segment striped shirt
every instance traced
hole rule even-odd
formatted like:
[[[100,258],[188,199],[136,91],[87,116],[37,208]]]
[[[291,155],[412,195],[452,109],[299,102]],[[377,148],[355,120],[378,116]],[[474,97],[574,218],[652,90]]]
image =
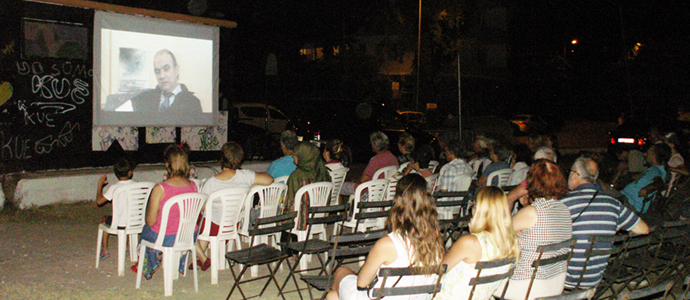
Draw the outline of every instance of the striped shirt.
[[[573,222],[573,236],[578,240],[569,264],[566,282],[566,287],[575,287],[580,277],[586,258],[585,253],[588,247],[588,238],[593,235],[615,235],[617,229],[630,230],[638,224],[640,218],[614,198],[600,193],[592,200],[596,190],[594,184],[584,184],[579,186],[564,197],[561,202],[569,208]],[[601,280],[608,263],[608,256],[596,256],[589,259],[586,270],[579,287],[584,288],[595,287]],[[613,245],[602,245],[602,248],[607,249]]]
[[[536,208],[537,218],[533,227],[522,231],[519,237],[520,258],[511,280],[529,280],[533,272],[532,264],[538,257],[537,247],[561,242],[572,238],[572,228],[570,214],[567,207],[557,200],[547,200],[540,197],[531,204]],[[536,275],[536,279],[548,279],[566,272],[566,261],[539,267]],[[556,251],[543,253],[542,259],[554,257],[566,253],[571,248],[566,248]]]

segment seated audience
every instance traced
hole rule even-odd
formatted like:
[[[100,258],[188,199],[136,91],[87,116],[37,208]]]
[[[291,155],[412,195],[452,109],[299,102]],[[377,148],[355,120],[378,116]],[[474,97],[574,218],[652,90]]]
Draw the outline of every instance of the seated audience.
[[[507,200],[510,207],[514,206],[516,201],[520,198],[521,202],[526,202],[528,195],[528,190],[527,181],[525,180],[520,184],[510,191],[507,196]],[[533,159],[533,161],[544,159],[557,163],[557,156],[555,152],[551,149],[547,147],[542,147],[535,152]]]
[[[287,183],[288,188],[285,199],[283,203],[283,213],[288,213],[296,210],[295,203],[295,196],[298,190],[305,185],[317,182],[331,182],[330,174],[321,157],[320,151],[315,145],[305,142],[297,145],[294,150],[293,155],[294,161],[296,168],[289,177]],[[309,199],[306,197],[300,201],[300,205],[297,228],[301,230],[306,230],[307,209],[309,206]]]
[[[564,241],[572,237],[572,224],[569,210],[560,200],[568,191],[566,181],[560,168],[554,162],[544,159],[534,161],[527,178],[529,203],[523,203],[524,207],[513,216],[513,226],[519,237],[520,258],[513,275],[510,279],[505,297],[509,299],[525,299],[530,279],[534,271],[532,265],[538,256],[537,247]],[[558,295],[563,292],[567,269],[566,262],[564,261],[547,267],[543,267],[538,270],[528,299]],[[543,258],[547,258],[562,254],[569,249],[546,254]]]
[[[511,168],[510,164],[507,162],[509,159],[511,154],[506,147],[500,144],[495,144],[491,150],[489,156],[492,162],[492,163],[487,166],[482,175],[477,178],[472,184],[474,187],[478,187],[487,185],[491,185],[498,186],[499,180],[497,177],[493,179],[493,182],[487,182],[488,178],[493,172],[497,171]]]
[[[349,147],[343,144],[343,142],[337,139],[333,139],[328,141],[325,145],[323,153],[323,157],[327,168],[332,171],[343,168],[349,167],[352,160],[352,155]]]
[[[666,144],[660,143],[652,145],[646,152],[645,155],[647,161],[651,166],[638,177],[638,179],[627,185],[621,192],[623,196],[623,202],[629,204],[638,213],[645,213],[651,204],[655,199],[658,191],[664,190],[668,177],[666,164],[670,155],[670,149]],[[644,200],[648,195],[652,200],[644,204]]]
[[[100,207],[113,200],[114,192],[116,188],[136,182],[132,180],[133,176],[134,165],[128,158],[120,158],[113,167],[115,175],[118,179],[118,182],[108,187],[104,194],[102,189],[108,184],[107,175],[102,175],[99,179],[97,185],[97,191],[96,204]],[[101,251],[99,258],[102,260],[110,257],[108,250],[108,242],[110,234],[104,231],[103,236]],[[127,211],[124,210],[125,206],[121,206],[121,210],[116,212],[119,222],[118,227],[123,227],[127,225]],[[111,226],[113,215],[103,217],[101,223]]]
[[[370,141],[372,149],[376,154],[376,155],[372,157],[367,165],[357,183],[349,182],[344,182],[343,186],[340,193],[342,195],[353,195],[358,183],[361,183],[371,180],[376,171],[382,168],[390,166],[397,166],[399,165],[396,157],[388,150],[389,146],[389,141],[387,136],[384,133],[380,132],[375,132],[370,135]]]
[[[242,164],[244,157],[244,152],[240,145],[234,142],[226,142],[221,149],[221,154],[220,163],[222,170],[217,174],[205,180],[200,192],[209,195],[217,191],[228,188],[245,188],[249,189],[253,186],[258,185],[269,185],[273,182],[273,178],[267,173],[241,169]],[[221,217],[222,204],[219,200],[212,203],[212,216],[204,216],[201,220],[201,227],[200,232],[203,232],[205,224],[205,218],[210,217],[211,223],[210,236],[217,236]],[[200,240],[196,242],[197,256],[198,259],[197,264],[202,271],[206,271],[210,265],[210,259],[206,254],[209,242]],[[194,266],[190,263],[190,269]]]
[[[287,130],[282,132],[280,138],[280,145],[284,156],[272,162],[268,167],[267,172],[272,178],[276,178],[284,176],[288,176],[294,171],[296,167],[293,161],[292,155],[295,147],[298,143],[297,136],[292,130]]]
[[[433,160],[434,155],[433,148],[429,145],[422,145],[414,150],[411,154],[411,158],[408,164],[403,173],[403,175],[407,175],[411,172],[420,174],[422,177],[426,178],[432,175],[433,173],[429,168],[429,164],[431,160]]]
[[[401,154],[397,157],[399,164],[403,164],[410,161],[411,157],[411,153],[415,150],[415,140],[413,136],[407,132],[403,132],[399,138],[398,144],[398,148]]]
[[[389,212],[389,216],[386,222],[386,227],[391,229],[391,233],[377,241],[358,273],[345,266],[339,268],[335,271],[332,289],[327,296],[328,300],[341,299],[370,299],[368,292],[371,288],[380,286],[381,280],[373,282],[380,268],[393,268],[420,267],[422,273],[430,273],[435,271],[442,259],[444,250],[436,208],[434,200],[427,192],[427,181],[418,174],[409,174],[400,179],[396,188],[395,201]],[[406,286],[432,284],[436,280],[435,276],[425,276],[420,275],[410,278],[405,278],[401,280],[390,279],[385,285]],[[422,295],[409,297],[386,297],[386,299],[428,299],[432,295]]]
[[[513,257],[518,261],[519,253],[518,238],[513,228],[510,212],[505,197],[505,193],[500,188],[490,186],[481,188],[478,192],[473,210],[473,214],[470,224],[470,234],[464,235],[454,243],[442,260],[442,264],[447,264],[448,270],[442,279],[442,289],[434,299],[438,300],[449,299],[468,299],[470,290],[469,281],[478,274],[474,264],[479,261],[488,261]],[[501,282],[477,285],[473,295],[473,299],[489,299]],[[482,277],[507,272],[508,265],[503,269],[490,269],[482,272]]]
[[[146,218],[146,225],[144,225],[141,236],[141,240],[145,240],[150,242],[155,243],[159,234],[161,233],[165,234],[163,246],[169,247],[174,245],[178,227],[180,215],[179,209],[173,207],[170,211],[168,218],[167,228],[160,228],[162,217],[162,208],[169,199],[177,195],[188,193],[193,193],[198,191],[197,185],[189,179],[190,168],[187,151],[180,146],[172,145],[164,151],[164,164],[169,178],[155,185],[152,191],[147,205]],[[139,257],[139,262],[143,262],[143,275],[146,279],[150,279],[160,266],[162,252],[147,247],[144,258]],[[180,257],[179,273],[184,273],[184,265],[186,258],[186,254]],[[132,268],[133,271],[137,272],[138,262]],[[195,237],[198,232],[195,229]]]
[[[649,226],[634,213],[612,197],[600,192],[595,186],[599,172],[597,163],[590,158],[581,156],[573,163],[568,180],[568,186],[571,191],[560,201],[569,208],[572,223],[573,235],[578,240],[569,263],[565,286],[571,288],[594,288],[601,280],[608,263],[608,256],[598,256],[589,258],[585,274],[580,279],[585,263],[589,237],[595,235],[615,235],[618,230],[630,231],[636,234],[649,234]]]
[[[439,172],[438,185],[439,191],[459,191],[459,183],[460,175],[470,173],[474,174],[474,170],[472,168],[462,157],[464,153],[464,147],[460,140],[454,139],[449,141],[444,150],[446,158],[449,162],[444,165]]]
[[[472,167],[477,178],[484,174],[484,170],[491,164],[491,161],[488,156],[489,156],[491,148],[495,142],[494,141],[483,136],[478,136],[472,146],[473,153],[469,159],[468,163]]]

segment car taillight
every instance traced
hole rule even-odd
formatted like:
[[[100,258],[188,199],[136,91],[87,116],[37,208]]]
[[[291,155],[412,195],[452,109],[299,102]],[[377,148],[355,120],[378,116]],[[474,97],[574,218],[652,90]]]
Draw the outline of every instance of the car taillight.
[[[645,143],[644,139],[638,139],[638,143],[636,144],[640,145],[644,145]]]
[[[610,144],[615,144],[616,142],[614,138],[611,138],[610,142],[612,143]]]

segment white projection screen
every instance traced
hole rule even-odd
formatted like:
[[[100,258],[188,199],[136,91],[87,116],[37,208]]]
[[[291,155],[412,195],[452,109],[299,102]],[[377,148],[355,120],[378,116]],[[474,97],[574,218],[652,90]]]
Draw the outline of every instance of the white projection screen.
[[[217,27],[100,11],[96,11],[94,22],[94,60],[93,64],[94,92],[93,116],[94,126],[182,126],[212,125],[218,113],[218,100],[219,31]]]

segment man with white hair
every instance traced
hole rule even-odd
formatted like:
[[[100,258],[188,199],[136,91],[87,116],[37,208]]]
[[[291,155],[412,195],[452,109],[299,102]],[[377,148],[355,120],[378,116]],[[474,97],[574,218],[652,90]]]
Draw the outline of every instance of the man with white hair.
[[[600,282],[607,266],[608,256],[597,256],[586,259],[586,252],[589,246],[588,239],[594,235],[615,235],[618,230],[624,230],[639,234],[649,234],[649,226],[633,212],[616,199],[598,191],[595,185],[599,173],[597,163],[590,158],[580,156],[572,165],[568,179],[568,187],[571,191],[561,200],[570,210],[573,229],[573,235],[577,240],[572,257],[569,263],[565,286],[571,288],[594,288]],[[609,247],[613,245],[599,245],[598,247]],[[582,276],[583,268],[586,272]]]

